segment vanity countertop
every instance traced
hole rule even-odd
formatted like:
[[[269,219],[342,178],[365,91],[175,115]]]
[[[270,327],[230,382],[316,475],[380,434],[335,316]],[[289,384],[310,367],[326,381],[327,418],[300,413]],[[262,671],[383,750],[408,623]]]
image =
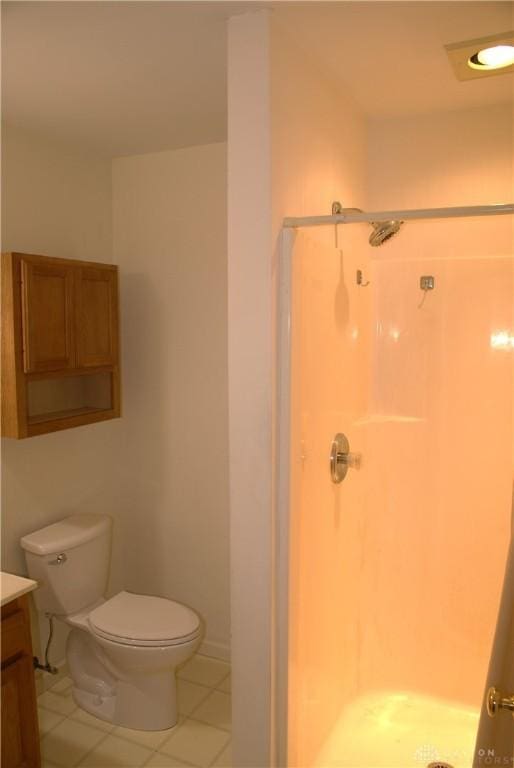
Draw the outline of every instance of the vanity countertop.
[[[19,597],[37,588],[38,585],[36,581],[27,578],[4,572],[0,572],[0,581],[1,603],[2,606]]]

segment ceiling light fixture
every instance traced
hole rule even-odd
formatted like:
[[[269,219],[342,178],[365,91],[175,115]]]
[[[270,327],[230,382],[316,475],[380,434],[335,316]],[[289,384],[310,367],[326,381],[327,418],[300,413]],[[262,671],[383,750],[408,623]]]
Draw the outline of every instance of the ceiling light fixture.
[[[514,30],[482,38],[450,44],[445,46],[447,53],[456,75],[459,80],[468,80],[507,73],[514,72]]]
[[[474,69],[480,70],[484,68],[491,69],[497,69],[510,66],[514,64],[514,45],[497,45],[488,47],[479,51],[469,58],[467,65]]]

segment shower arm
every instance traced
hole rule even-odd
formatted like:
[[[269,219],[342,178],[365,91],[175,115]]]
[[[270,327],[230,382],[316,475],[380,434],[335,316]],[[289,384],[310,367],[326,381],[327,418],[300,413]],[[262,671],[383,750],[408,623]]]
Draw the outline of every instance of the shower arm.
[[[346,213],[336,213],[331,215],[303,217],[286,217],[283,222],[284,228],[295,228],[307,226],[315,226],[356,223],[364,222],[371,223],[379,221],[399,220],[403,221],[419,219],[435,219],[503,215],[514,215],[514,203],[504,204],[483,205],[475,206],[398,210],[387,211],[365,212],[355,208],[340,208]]]

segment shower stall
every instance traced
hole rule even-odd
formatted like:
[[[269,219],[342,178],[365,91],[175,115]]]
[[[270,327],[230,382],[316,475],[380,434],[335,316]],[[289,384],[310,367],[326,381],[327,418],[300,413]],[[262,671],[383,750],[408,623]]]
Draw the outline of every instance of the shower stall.
[[[287,670],[283,709],[287,714],[287,762],[289,766],[364,768],[424,768],[429,765],[471,768],[510,540],[514,430],[514,270],[512,216],[514,205],[366,213],[334,203],[333,215],[286,220],[282,238],[280,430],[279,516],[282,552],[282,609],[287,615],[288,636],[281,639]]]

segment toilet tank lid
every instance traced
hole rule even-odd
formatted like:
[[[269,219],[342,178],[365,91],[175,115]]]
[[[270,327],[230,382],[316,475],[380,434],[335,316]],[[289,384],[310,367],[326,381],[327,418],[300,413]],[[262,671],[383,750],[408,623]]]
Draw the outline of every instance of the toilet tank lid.
[[[39,555],[45,555],[59,553],[85,543],[109,532],[112,524],[111,518],[106,515],[87,513],[70,516],[60,521],[45,527],[25,536],[21,540],[21,545],[24,550]]]

